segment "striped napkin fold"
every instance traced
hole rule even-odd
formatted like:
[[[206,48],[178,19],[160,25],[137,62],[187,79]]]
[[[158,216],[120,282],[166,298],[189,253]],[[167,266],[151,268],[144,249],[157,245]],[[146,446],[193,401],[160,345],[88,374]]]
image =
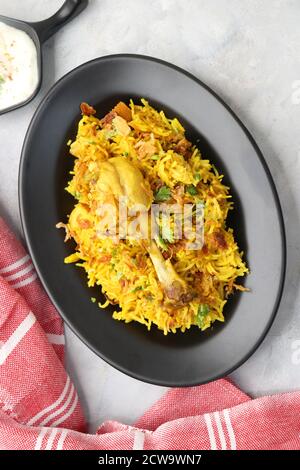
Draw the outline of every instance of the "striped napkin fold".
[[[131,427],[115,421],[106,421],[99,428],[96,434],[87,434],[85,421],[76,391],[63,365],[64,351],[64,340],[63,323],[41,286],[29,256],[0,218],[0,449],[10,450],[19,449],[41,450],[70,449],[103,449],[107,450],[152,449],[183,450],[194,449],[300,449],[300,393],[296,392],[260,398],[253,400],[234,386],[228,379],[222,379],[203,386],[170,390]]]

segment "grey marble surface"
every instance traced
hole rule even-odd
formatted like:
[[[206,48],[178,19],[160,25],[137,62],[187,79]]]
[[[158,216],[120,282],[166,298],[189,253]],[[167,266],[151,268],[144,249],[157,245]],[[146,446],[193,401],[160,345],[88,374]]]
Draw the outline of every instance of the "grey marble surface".
[[[20,233],[20,225],[17,195],[18,168],[21,148],[27,127],[37,105],[52,84],[65,73],[87,60],[112,53],[129,52],[151,55],[174,63],[194,74],[215,90],[236,112],[253,135],[265,156],[278,189],[286,223],[288,249],[288,266],[286,286],[279,312],[270,332],[258,351],[231,376],[244,390],[253,396],[300,388],[300,323],[299,318],[300,234],[300,135],[299,131],[300,113],[300,30],[299,26],[300,4],[298,0],[166,0],[91,0],[88,8],[44,45],[44,80],[41,92],[29,106],[0,117],[0,214],[8,220],[16,231]],[[164,392],[165,388],[144,384],[128,377],[110,367],[90,351],[66,328],[68,369],[77,386],[91,429],[95,429],[99,423],[108,418],[131,423]],[[0,0],[0,14],[32,21],[41,19],[51,14],[62,4],[62,0]]]

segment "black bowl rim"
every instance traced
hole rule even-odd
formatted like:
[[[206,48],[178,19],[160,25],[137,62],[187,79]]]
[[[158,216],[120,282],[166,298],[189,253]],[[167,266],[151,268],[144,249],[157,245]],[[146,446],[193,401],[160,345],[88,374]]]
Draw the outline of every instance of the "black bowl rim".
[[[170,387],[177,387],[181,388],[203,384],[219,379],[233,372],[248,360],[258,348],[265,338],[273,323],[279,307],[283,292],[286,272],[287,255],[286,238],[284,220],[280,201],[274,181],[269,168],[261,151],[251,133],[226,102],[213,90],[199,79],[189,72],[169,62],[151,56],[127,53],[121,53],[101,56],[86,62],[76,67],[64,75],[54,83],[37,108],[32,118],[26,133],[22,148],[19,169],[18,193],[21,224],[26,243],[35,268],[42,283],[50,299],[60,314],[63,319],[76,336],[80,338],[93,352],[104,360],[104,361],[118,370],[135,379],[155,385]],[[206,90],[227,110],[244,132],[252,145],[257,155],[261,162],[269,183],[273,195],[280,227],[281,243],[281,251],[282,261],[279,287],[271,316],[267,325],[251,349],[238,361],[234,365],[227,369],[221,374],[215,374],[203,381],[196,380],[192,382],[176,384],[159,380],[151,380],[144,377],[140,374],[135,374],[106,357],[89,343],[89,340],[83,337],[69,322],[67,317],[51,294],[45,278],[41,275],[27,229],[27,225],[24,214],[23,185],[27,143],[31,132],[39,116],[40,111],[60,83],[81,69],[92,63],[123,59],[130,59],[128,58],[158,63],[174,70],[184,75]]]

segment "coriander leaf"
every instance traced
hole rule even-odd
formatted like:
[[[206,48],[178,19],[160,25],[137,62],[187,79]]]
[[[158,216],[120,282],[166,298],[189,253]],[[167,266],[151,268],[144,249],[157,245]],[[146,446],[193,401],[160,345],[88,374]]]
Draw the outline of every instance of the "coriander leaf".
[[[200,304],[198,307],[196,318],[197,325],[201,328],[203,326],[204,322],[204,321],[210,310],[209,306],[206,304]]]
[[[200,181],[201,177],[200,173],[196,173],[194,176],[195,179],[198,183]]]
[[[196,187],[194,185],[190,184],[191,185],[187,185],[186,188],[186,192],[191,195],[194,196],[198,194],[197,191]]]
[[[170,199],[171,195],[171,191],[169,187],[165,186],[162,186],[155,192],[154,196],[155,202],[162,202],[167,200]]]
[[[131,291],[133,293],[135,293],[136,292],[145,289],[141,286],[138,286]]]

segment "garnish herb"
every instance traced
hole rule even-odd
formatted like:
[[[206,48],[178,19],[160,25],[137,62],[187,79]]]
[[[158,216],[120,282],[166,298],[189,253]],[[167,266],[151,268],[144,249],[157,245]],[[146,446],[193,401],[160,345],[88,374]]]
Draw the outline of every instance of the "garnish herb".
[[[163,202],[168,200],[171,196],[171,190],[170,188],[166,186],[162,186],[155,192],[154,196],[155,202]]]
[[[144,289],[143,286],[138,286],[131,291],[133,293],[135,293],[136,292]]]
[[[197,324],[199,327],[203,327],[204,323],[204,321],[210,310],[209,306],[206,304],[200,304],[198,307],[197,315],[196,316],[196,320]]]
[[[198,194],[197,191],[196,187],[194,185],[190,184],[191,185],[187,185],[186,188],[186,192],[191,195],[194,196]]]

